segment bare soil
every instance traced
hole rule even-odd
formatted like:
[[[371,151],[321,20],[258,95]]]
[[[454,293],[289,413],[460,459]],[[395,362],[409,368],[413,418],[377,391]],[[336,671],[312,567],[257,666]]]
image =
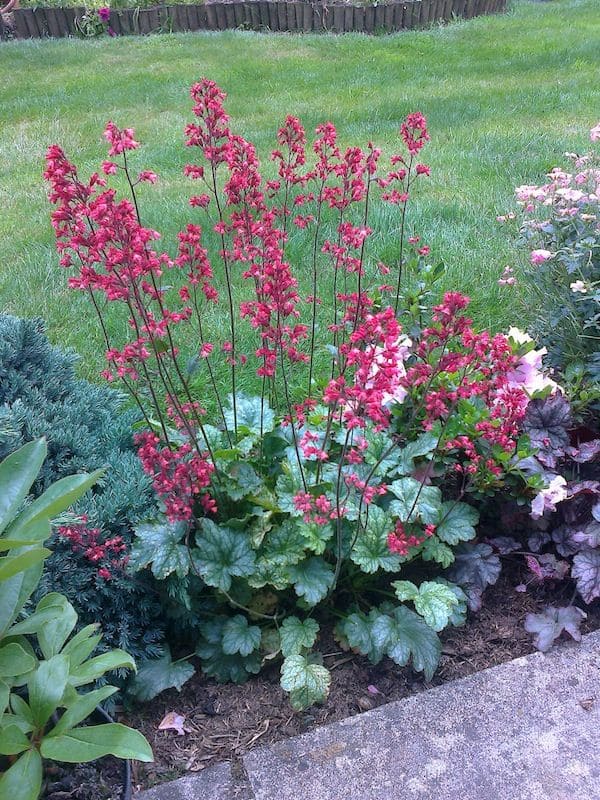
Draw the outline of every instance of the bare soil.
[[[325,631],[319,643],[325,663],[332,672],[331,692],[326,703],[303,712],[294,712],[279,685],[278,666],[274,665],[243,685],[219,685],[198,673],[186,684],[181,692],[168,691],[151,703],[120,714],[120,720],[141,730],[154,748],[155,762],[149,765],[133,764],[133,790],[176,778],[189,771],[199,771],[214,763],[226,760],[236,760],[250,749],[305,732],[316,726],[358,714],[384,704],[527,654],[534,651],[530,636],[522,627],[526,614],[540,609],[545,603],[566,604],[571,600],[568,587],[540,585],[523,594],[514,590],[526,576],[522,566],[516,563],[504,569],[498,583],[486,591],[482,611],[470,615],[465,627],[448,629],[442,634],[443,652],[438,670],[430,684],[409,668],[400,668],[388,659],[373,667],[366,658],[341,650],[330,631]],[[122,791],[123,766],[112,758],[98,763],[66,770],[54,765],[45,796],[46,800],[120,800]],[[182,736],[171,730],[159,731],[158,726],[168,711],[184,715],[187,732]],[[600,603],[596,602],[588,611],[588,617],[583,626],[584,633],[600,627]]]

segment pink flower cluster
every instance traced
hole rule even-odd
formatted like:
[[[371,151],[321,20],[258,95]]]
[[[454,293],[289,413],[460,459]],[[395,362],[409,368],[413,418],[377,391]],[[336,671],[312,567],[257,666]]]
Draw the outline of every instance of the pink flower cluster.
[[[192,518],[194,498],[199,495],[200,504],[205,513],[215,514],[217,510],[215,502],[208,492],[203,492],[210,484],[214,466],[206,453],[197,454],[189,442],[176,447],[161,446],[161,439],[150,431],[136,434],[135,440],[138,450],[138,454],[145,472],[153,477],[153,486],[159,498],[163,499],[166,517],[171,521],[186,520]]]
[[[115,573],[122,572],[126,566],[128,558],[125,554],[127,547],[122,538],[119,536],[103,539],[101,529],[89,527],[87,517],[83,516],[75,523],[57,527],[57,533],[60,539],[67,541],[71,544],[73,552],[81,554],[89,562],[98,567],[97,576],[107,581],[114,577]]]

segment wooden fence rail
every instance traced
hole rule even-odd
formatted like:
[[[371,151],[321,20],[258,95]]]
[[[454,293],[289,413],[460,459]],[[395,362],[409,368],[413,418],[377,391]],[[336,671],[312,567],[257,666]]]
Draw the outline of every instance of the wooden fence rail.
[[[390,0],[370,5],[355,5],[337,2],[309,2],[302,0],[231,0],[227,2],[210,2],[200,5],[159,5],[149,8],[111,10],[109,25],[117,35],[143,34],[186,31],[239,29],[281,32],[323,32],[342,33],[353,32],[378,33],[423,28],[435,23],[505,11],[507,0]],[[84,8],[38,8],[22,8],[12,13],[16,37],[21,38],[64,37],[79,34],[78,21],[85,12]]]

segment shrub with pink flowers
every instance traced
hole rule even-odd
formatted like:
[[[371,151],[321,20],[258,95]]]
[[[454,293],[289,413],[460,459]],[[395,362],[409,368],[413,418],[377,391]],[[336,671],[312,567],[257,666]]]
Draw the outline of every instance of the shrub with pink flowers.
[[[240,682],[276,657],[282,657],[281,682],[298,709],[326,698],[330,678],[315,647],[320,623],[336,618],[338,639],[377,662],[386,655],[431,677],[441,652],[439,630],[465,621],[467,595],[441,572],[455,562],[458,546],[476,537],[477,503],[496,492],[533,495],[543,487],[538,475],[526,476],[517,464],[532,452],[519,431],[531,397],[548,391],[532,341],[475,330],[468,314],[469,299],[454,291],[433,302],[432,293],[441,268],[429,264],[429,248],[408,226],[409,199],[430,173],[420,154],[429,139],[425,117],[411,113],[399,128],[403,149],[387,163],[376,146],[342,148],[332,123],[318,125],[312,147],[299,120],[289,115],[280,129],[265,178],[254,145],[232,130],[220,87],[204,79],[191,88],[193,119],[184,131],[193,158],[183,171],[199,187],[190,198],[193,220],[179,233],[176,253],[159,249],[159,233],[142,223],[140,184],[154,184],[156,173],[132,167],[139,146],[134,131],[107,124],[108,160],[86,181],[57,144],[48,149],[46,170],[58,248],[72,288],[86,294],[100,321],[106,344],[106,380],[122,382],[146,422],[136,435],[139,456],[159,498],[163,517],[138,526],[128,569],[149,569],[179,601],[180,620],[207,675]],[[180,685],[194,670],[165,654],[160,664],[141,669],[134,688],[144,698],[169,685]],[[392,263],[380,258],[372,219],[380,202],[397,209],[397,251]],[[104,320],[107,304],[123,308],[122,329]],[[112,175],[128,184],[130,197],[121,199],[108,183]],[[300,265],[292,266],[292,254],[301,252]]]
[[[555,167],[548,175],[548,181],[542,185],[526,185],[516,188],[516,195],[526,217],[521,227],[522,239],[530,249],[531,282],[539,291],[536,305],[539,310],[535,332],[548,349],[548,361],[563,373],[577,410],[597,410],[600,390],[600,160],[597,151],[581,155],[565,153],[571,164],[567,167]],[[592,143],[600,141],[599,125],[589,132]]]

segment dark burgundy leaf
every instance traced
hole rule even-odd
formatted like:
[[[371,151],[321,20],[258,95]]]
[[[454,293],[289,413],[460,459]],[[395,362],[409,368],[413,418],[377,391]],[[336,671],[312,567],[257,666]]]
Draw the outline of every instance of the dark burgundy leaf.
[[[490,545],[481,543],[477,544],[464,543],[455,548],[455,563],[444,573],[448,579],[461,585],[466,594],[469,608],[475,611],[481,607],[481,595],[487,586],[496,583],[501,571],[501,564],[499,558],[493,551]]]
[[[558,559],[551,553],[534,556],[530,555],[526,555],[526,561],[530,570],[539,581],[552,580],[563,580],[566,576],[569,570],[569,563],[565,561]]]
[[[600,547],[600,523],[595,520],[592,520],[581,530],[573,534],[573,540],[581,545],[591,548],[595,548]]]
[[[521,549],[521,544],[514,538],[507,536],[499,536],[487,540],[495,551],[503,555],[512,553]]]
[[[560,608],[548,606],[540,614],[526,614],[525,629],[530,633],[534,633],[534,645],[543,652],[549,650],[553,643],[564,631],[577,641],[581,640],[580,624],[587,615],[579,608],[572,606]]]
[[[544,531],[537,531],[529,536],[528,541],[528,545],[529,549],[533,552],[540,552],[543,547],[551,540],[550,534]]]
[[[577,463],[587,463],[596,459],[600,456],[600,439],[594,439],[594,440],[582,443],[576,448],[569,448],[567,452],[570,457]]]
[[[561,556],[568,557],[573,555],[582,549],[581,543],[574,538],[577,532],[577,528],[572,528],[566,525],[561,525],[552,531],[552,539],[556,546],[556,550]]]
[[[564,454],[566,449],[569,445],[569,437],[568,430],[571,424],[571,415],[569,403],[560,393],[547,398],[534,400],[529,403],[526,416],[523,425],[523,431],[529,435],[532,446],[538,449],[537,458],[547,467],[554,468],[559,460]]]
[[[576,582],[577,588],[581,596],[586,603],[591,603],[595,598],[600,597],[600,551],[596,550],[586,550],[574,556],[572,571],[571,573]]]

